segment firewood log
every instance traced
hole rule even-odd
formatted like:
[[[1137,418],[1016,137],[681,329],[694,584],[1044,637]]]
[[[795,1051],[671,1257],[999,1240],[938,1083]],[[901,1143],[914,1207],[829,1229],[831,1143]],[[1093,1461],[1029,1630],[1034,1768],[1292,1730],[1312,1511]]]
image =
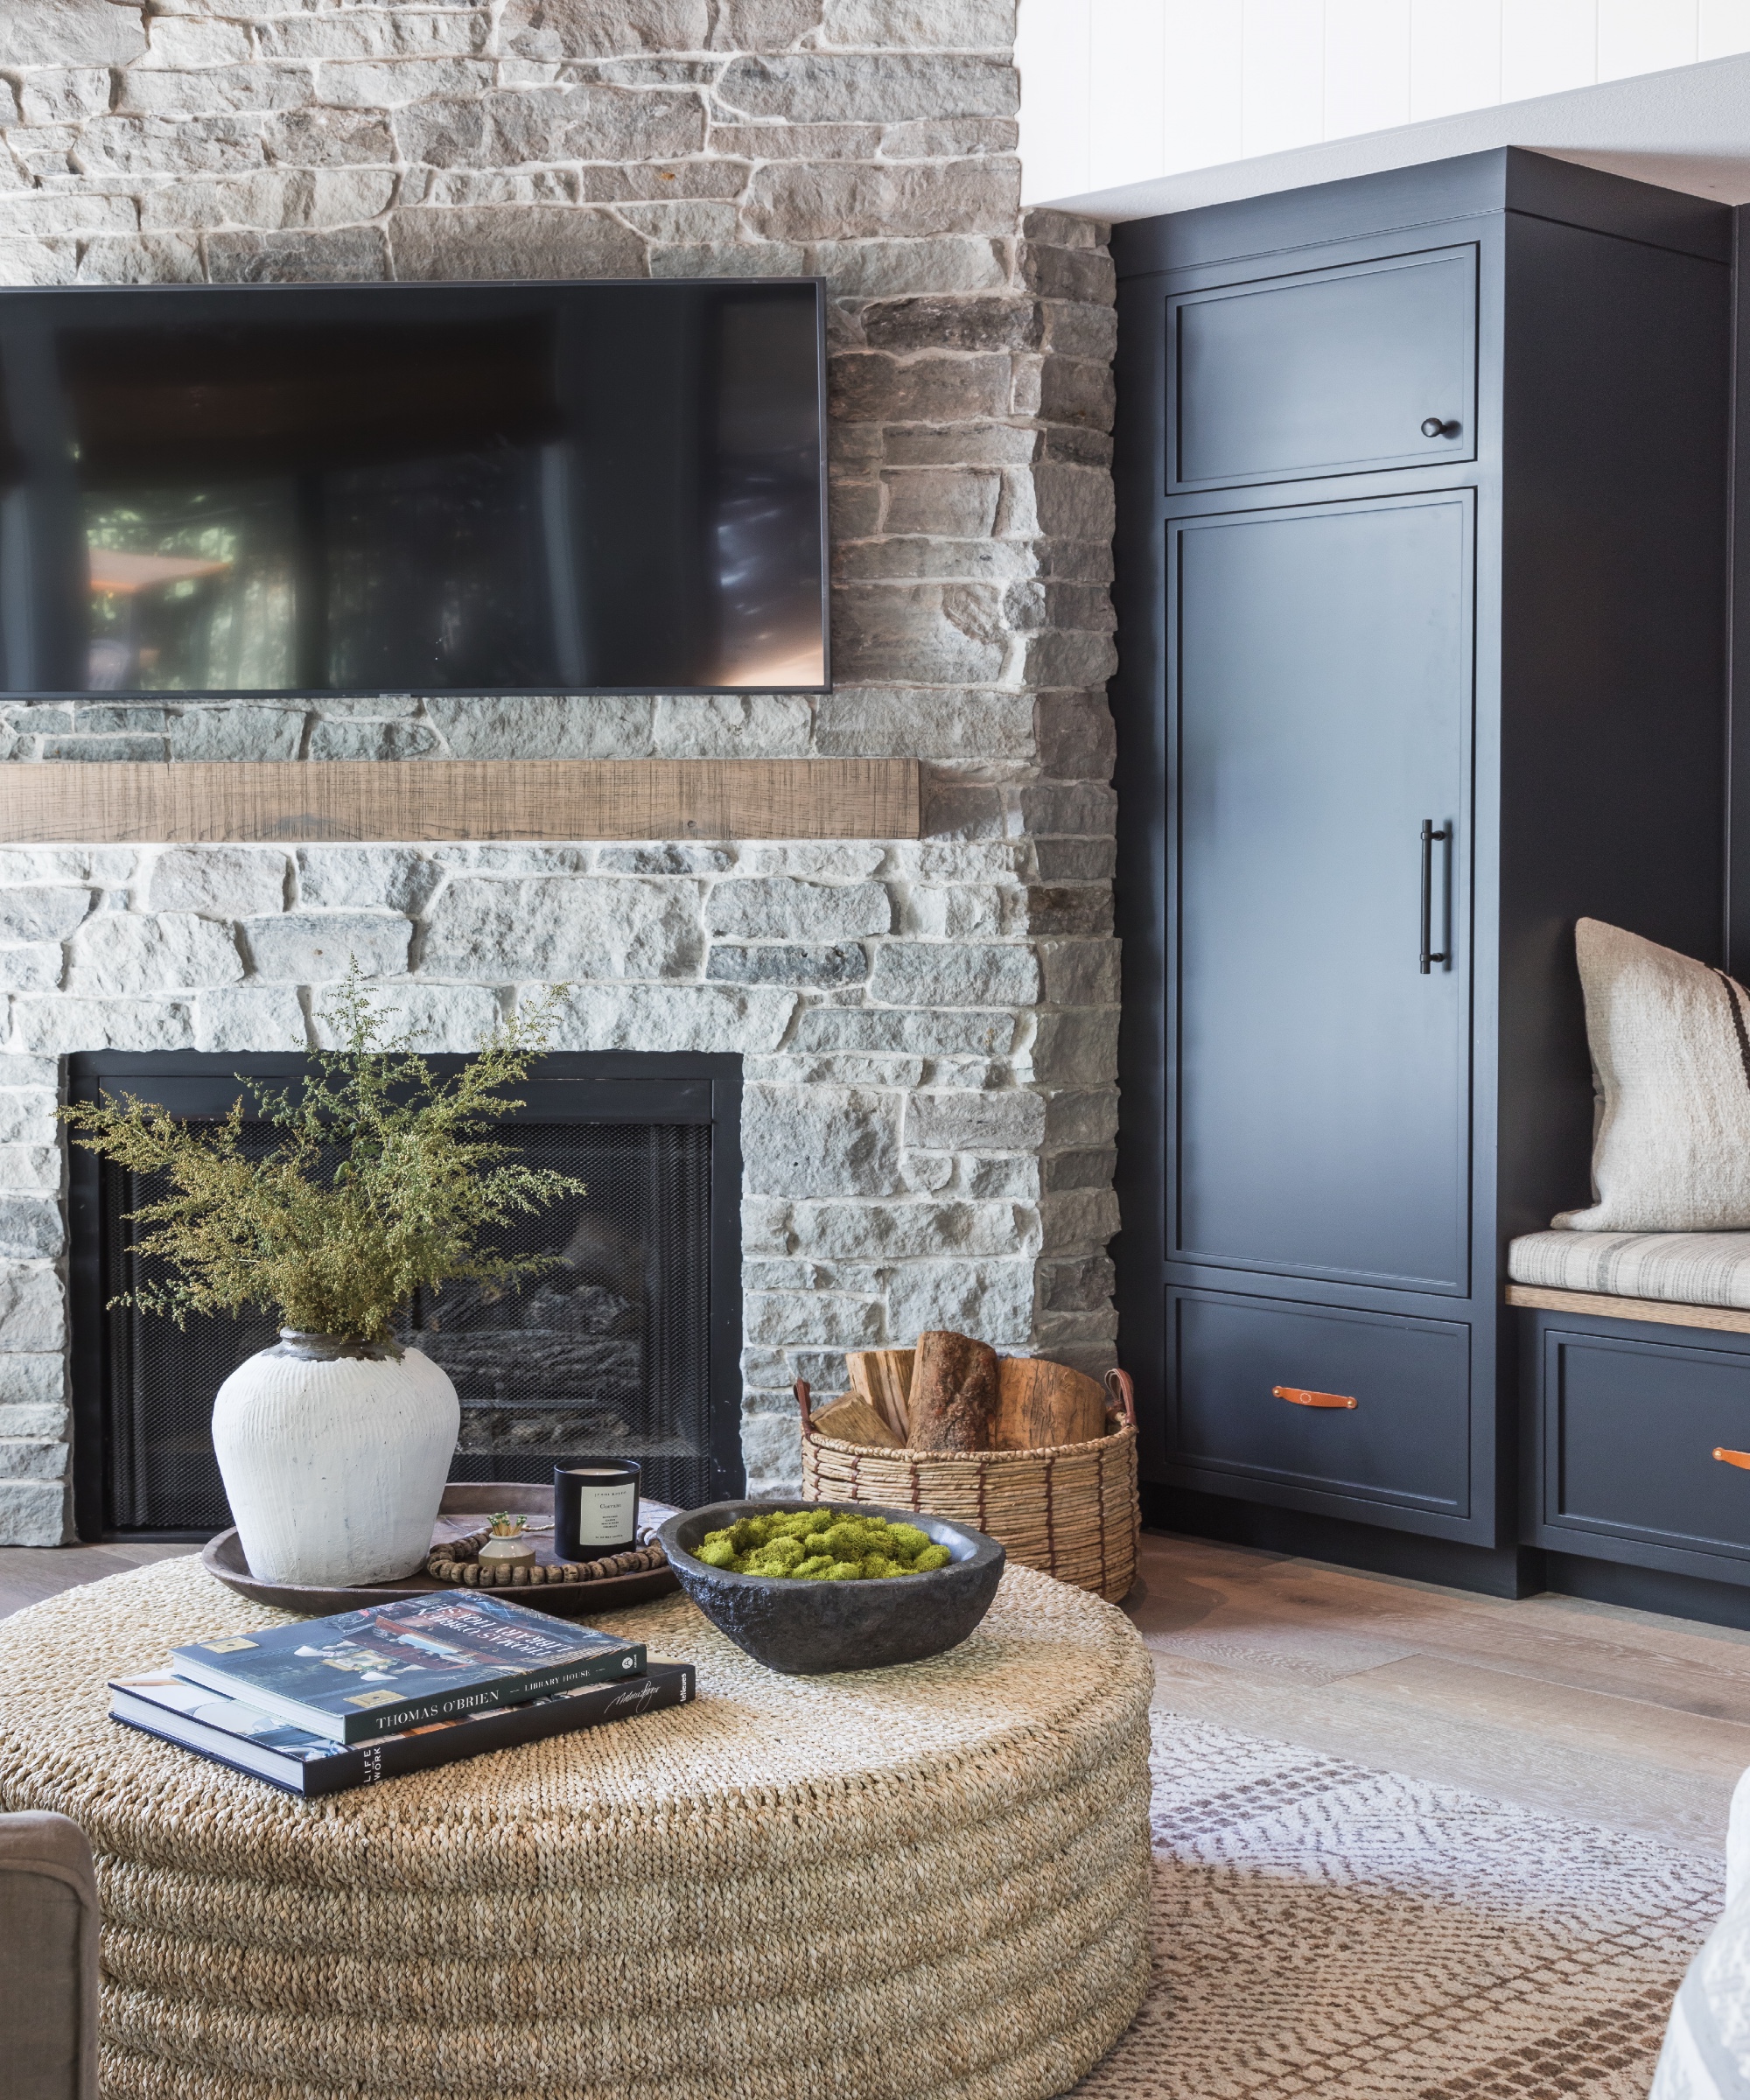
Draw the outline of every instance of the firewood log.
[[[909,1435],[908,1396],[914,1370],[914,1351],[909,1348],[847,1352],[846,1363],[852,1390],[868,1404],[894,1433],[896,1443],[904,1446]]]
[[[919,1338],[909,1397],[911,1448],[928,1451],[972,1451],[990,1449],[999,1401],[999,1372],[995,1351],[985,1343],[951,1332],[928,1332]]]
[[[853,1392],[836,1400],[812,1416],[814,1427],[822,1434],[858,1446],[900,1448],[904,1441],[861,1395]]]
[[[1004,1450],[1033,1449],[1091,1440],[1107,1433],[1106,1396],[1101,1383],[1066,1366],[1041,1359],[1003,1358],[999,1365],[999,1404],[993,1432],[993,1448]]]

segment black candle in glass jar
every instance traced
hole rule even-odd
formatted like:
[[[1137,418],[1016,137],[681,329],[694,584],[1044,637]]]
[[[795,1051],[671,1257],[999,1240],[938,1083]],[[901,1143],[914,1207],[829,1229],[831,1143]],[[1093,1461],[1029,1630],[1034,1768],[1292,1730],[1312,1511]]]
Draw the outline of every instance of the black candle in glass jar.
[[[636,1461],[599,1460],[571,1467],[554,1467],[554,1516],[556,1552],[563,1561],[586,1562],[630,1550],[636,1544],[640,1467]]]

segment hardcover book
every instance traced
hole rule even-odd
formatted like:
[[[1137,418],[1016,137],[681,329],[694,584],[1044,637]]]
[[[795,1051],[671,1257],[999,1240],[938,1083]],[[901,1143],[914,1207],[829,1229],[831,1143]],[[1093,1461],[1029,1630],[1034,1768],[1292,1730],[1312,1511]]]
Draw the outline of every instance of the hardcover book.
[[[111,1681],[110,1718],[310,1799],[476,1755],[687,1704],[697,1695],[693,1664],[650,1659],[646,1674],[627,1681],[587,1684],[519,1706],[489,1709],[348,1747],[164,1670]]]
[[[189,1643],[172,1650],[171,1667],[177,1675],[332,1740],[351,1745],[488,1709],[524,1703],[584,1684],[641,1676],[646,1663],[645,1647],[491,1597],[463,1592],[434,1593],[274,1629]]]

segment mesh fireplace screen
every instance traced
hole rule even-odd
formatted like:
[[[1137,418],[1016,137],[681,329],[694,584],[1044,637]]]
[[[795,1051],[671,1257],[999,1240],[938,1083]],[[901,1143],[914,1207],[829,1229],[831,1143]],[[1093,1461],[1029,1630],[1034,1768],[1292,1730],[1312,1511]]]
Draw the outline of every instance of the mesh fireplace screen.
[[[505,1141],[531,1162],[578,1177],[588,1192],[505,1228],[499,1240],[505,1251],[555,1256],[554,1266],[514,1293],[494,1293],[465,1284],[419,1301],[401,1332],[449,1372],[460,1397],[462,1426],[452,1479],[550,1481],[553,1466],[600,1454],[640,1459],[648,1494],[687,1508],[710,1500],[710,1128],[703,1124],[518,1122],[506,1127]],[[107,1530],[220,1530],[231,1522],[208,1434],[213,1396],[231,1368],[275,1338],[271,1320],[191,1319],[186,1328],[121,1306],[105,1312],[103,1521]],[[156,1266],[126,1251],[133,1232],[124,1215],[151,1197],[150,1183],[104,1162],[100,1193],[105,1298],[129,1292]],[[272,1137],[263,1126],[251,1141],[265,1154]]]

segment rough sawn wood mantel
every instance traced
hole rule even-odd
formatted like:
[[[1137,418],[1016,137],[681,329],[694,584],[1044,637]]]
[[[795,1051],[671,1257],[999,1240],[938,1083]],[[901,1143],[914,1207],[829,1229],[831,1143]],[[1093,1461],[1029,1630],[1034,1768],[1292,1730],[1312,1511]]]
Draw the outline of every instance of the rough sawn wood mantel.
[[[0,843],[164,844],[290,841],[360,843],[435,840],[914,839],[920,836],[919,762],[890,758],[794,760],[430,760],[391,764],[374,761],[51,762],[0,765]]]

